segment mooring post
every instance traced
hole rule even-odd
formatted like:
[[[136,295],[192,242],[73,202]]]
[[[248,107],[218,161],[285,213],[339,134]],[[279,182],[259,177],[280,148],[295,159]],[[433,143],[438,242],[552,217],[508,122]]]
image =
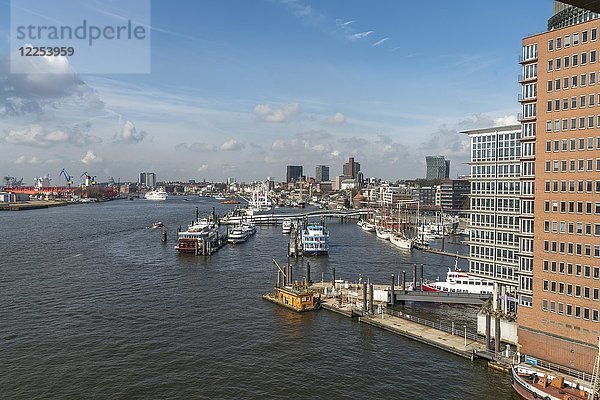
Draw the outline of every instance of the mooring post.
[[[417,265],[415,264],[413,264],[413,280],[412,282],[413,290],[417,290],[416,281],[417,283]]]
[[[423,291],[423,272],[424,264],[420,264],[419,275],[419,290],[422,291]]]
[[[500,316],[496,316],[495,321],[495,346],[494,350],[496,354],[500,352],[501,338],[501,329],[500,324],[501,326],[501,321]]]
[[[306,284],[307,286],[311,285],[311,275],[310,262],[307,261],[306,272]]]
[[[374,314],[374,287],[372,283],[370,284],[369,293],[369,308],[370,314]]]
[[[492,350],[491,347],[491,315],[488,311],[485,316],[485,327],[486,347],[486,351],[488,351]]]
[[[332,269],[332,285],[334,288],[335,289],[336,272],[336,270],[334,266]]]
[[[166,227],[163,227],[162,230],[161,241],[164,243],[168,242],[167,241],[167,231]]]
[[[289,285],[292,286],[293,286],[294,283],[293,278],[293,267],[290,263],[289,268]]]
[[[403,294],[406,294],[406,272],[404,269],[402,272],[402,288]]]
[[[366,281],[363,285],[362,291],[363,309],[364,312],[367,312],[367,284]]]
[[[394,306],[395,302],[395,290],[394,286],[395,282],[395,277],[393,273],[391,276],[391,280],[390,305],[393,306]]]

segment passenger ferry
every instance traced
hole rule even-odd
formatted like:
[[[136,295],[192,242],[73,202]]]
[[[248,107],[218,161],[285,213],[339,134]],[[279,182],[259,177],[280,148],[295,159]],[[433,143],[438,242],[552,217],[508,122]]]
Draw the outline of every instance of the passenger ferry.
[[[285,234],[290,234],[292,230],[293,224],[292,225],[292,220],[288,218],[287,218],[283,220],[282,225],[282,233]]]
[[[224,243],[225,238],[220,235],[219,228],[212,218],[198,218],[189,225],[185,231],[178,231],[178,241],[175,249],[180,253],[193,253],[201,255],[210,255]]]
[[[144,198],[148,200],[159,201],[164,201],[167,199],[168,195],[166,191],[162,190],[154,190],[147,192],[144,196]]]
[[[302,237],[303,253],[305,255],[324,255],[328,254],[329,248],[329,233],[323,225],[307,225],[303,231]]]
[[[493,289],[493,281],[471,276],[455,266],[455,269],[448,268],[446,281],[439,281],[423,283],[423,290],[431,292],[467,293],[476,294],[487,294],[492,295]]]
[[[229,232],[227,238],[228,243],[234,244],[241,243],[247,241],[250,235],[250,232],[246,230],[241,226],[237,226],[229,230]]]

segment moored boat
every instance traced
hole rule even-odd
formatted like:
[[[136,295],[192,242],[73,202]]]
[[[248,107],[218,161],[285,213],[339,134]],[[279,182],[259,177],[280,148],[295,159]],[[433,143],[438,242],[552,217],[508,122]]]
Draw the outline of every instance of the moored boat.
[[[399,248],[409,250],[413,248],[413,239],[411,239],[407,238],[404,234],[398,233],[392,233],[390,236],[390,242]]]
[[[303,254],[308,255],[324,255],[328,254],[329,248],[329,233],[325,227],[321,225],[309,225],[304,228],[302,236]]]
[[[244,229],[240,226],[233,228],[229,230],[227,238],[228,243],[236,244],[238,243],[242,243],[248,240],[248,239],[250,235],[249,231]]]
[[[519,396],[527,400],[535,400],[539,399],[550,400],[580,400],[597,399],[597,397],[588,397],[590,388],[569,380],[570,379],[551,371],[544,373],[537,369],[532,368],[526,364],[513,364],[511,369],[512,379],[512,386]]]
[[[214,218],[211,217],[199,218],[197,211],[196,219],[189,225],[185,231],[178,230],[178,241],[175,249],[180,253],[194,253],[198,255],[211,255],[225,243],[225,237],[220,234],[218,225],[214,222]]]
[[[285,234],[290,234],[291,232],[293,227],[292,220],[288,218],[287,218],[283,220],[282,225],[282,233]]]
[[[376,231],[376,227],[375,225],[368,222],[366,222],[360,227],[365,231],[370,232],[374,232]]]
[[[468,275],[467,273],[455,267],[455,269],[448,268],[447,276],[445,281],[424,282],[422,286],[424,291],[435,292],[463,293],[480,294],[487,294],[492,295],[493,291],[493,281],[488,280]]]
[[[376,229],[376,233],[377,237],[386,240],[390,240],[391,235],[391,231],[387,229],[381,227],[377,227]]]

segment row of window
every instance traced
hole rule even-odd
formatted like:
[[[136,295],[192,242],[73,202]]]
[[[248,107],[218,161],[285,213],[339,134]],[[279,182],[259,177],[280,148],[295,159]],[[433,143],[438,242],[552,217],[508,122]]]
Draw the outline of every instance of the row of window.
[[[571,316],[575,318],[582,318],[585,320],[590,320],[590,319],[594,322],[599,322],[600,315],[597,309],[590,310],[590,308],[578,306],[576,305],[574,306],[570,304],[564,304],[561,302],[556,303],[554,300],[550,301],[550,309],[548,309],[548,300],[543,298],[542,303],[542,310],[547,312],[548,311],[562,315]],[[581,314],[583,309],[583,315]],[[558,305],[558,310],[557,307],[557,303]]]
[[[545,260],[543,262],[543,272],[556,273],[566,275],[597,279],[600,279],[600,267],[586,265],[576,264],[561,262]]]
[[[592,150],[595,148],[600,150],[600,135],[596,138],[592,137],[584,138],[576,138],[556,140],[550,141],[552,140],[546,140],[546,152],[552,152],[550,151],[558,152],[575,151]],[[600,116],[597,117],[600,119]]]
[[[548,51],[558,50],[564,47],[566,48],[571,46],[571,37],[573,46],[588,43],[588,37],[590,41],[595,41],[597,38],[597,28],[592,28],[589,32],[589,37],[587,30],[582,31],[567,35],[551,39],[548,40]]]
[[[555,70],[559,70],[563,68],[576,67],[580,65],[587,65],[589,60],[590,63],[595,63],[597,60],[597,50],[593,50],[589,52],[589,59],[588,58],[588,53],[584,52],[571,55],[572,56],[567,55],[562,58],[549,59],[547,67],[548,72]]]
[[[596,116],[593,115],[589,116],[583,116],[577,117],[559,119],[551,120],[546,120],[546,132],[555,132],[572,130],[581,129],[592,129],[600,126],[600,115]]]
[[[562,90],[567,90],[570,88],[584,87],[590,85],[595,85],[597,82],[597,76],[596,72],[590,72],[589,74],[585,74],[575,75],[547,80],[547,92],[557,91]]]
[[[592,214],[594,213],[600,215],[600,202],[596,202],[570,201],[563,201],[553,200],[552,202],[549,200],[545,200],[544,204],[545,212],[556,212],[565,213]]]
[[[592,250],[592,245],[588,244],[575,243],[567,242],[561,242],[544,240],[544,252],[548,252],[565,254],[583,256],[600,258],[600,245],[594,245]]]
[[[559,282],[555,281],[543,280],[543,291],[555,293],[562,295],[577,297],[581,297],[588,300],[600,301],[600,289],[587,287],[588,286],[574,285],[569,283]]]
[[[600,193],[600,180],[595,181],[595,186],[593,181],[590,180],[586,181],[577,181],[577,186],[574,180],[570,181],[563,180],[561,181],[545,181],[545,192],[568,192],[575,193],[573,192],[585,193]],[[577,187],[577,191],[575,188]]]
[[[577,171],[582,172],[587,171],[589,172],[594,171],[594,159],[587,159],[587,161],[582,159],[576,160],[570,159],[572,160],[555,160],[551,161],[549,160],[545,162],[545,172],[573,172]],[[597,158],[595,164],[595,170],[600,172],[600,158]],[[584,186],[583,181],[579,181],[578,185],[579,189],[576,191],[583,192],[584,190]],[[592,188],[593,186],[592,181],[589,181],[589,190],[586,191],[592,192]],[[569,168],[567,171],[567,165]]]
[[[579,222],[551,221],[546,220],[544,223],[544,232],[565,233],[583,235],[584,233],[589,236],[591,235],[600,236],[600,224],[595,224]]]
[[[516,268],[514,266],[504,265],[500,264],[500,265],[484,261],[480,261],[470,260],[469,265],[469,271],[475,274],[483,275],[500,279],[515,280],[515,272]]]
[[[519,177],[520,175],[520,164],[516,163],[509,164],[489,165],[473,165],[471,168],[471,178],[477,178],[496,177],[500,178]]]

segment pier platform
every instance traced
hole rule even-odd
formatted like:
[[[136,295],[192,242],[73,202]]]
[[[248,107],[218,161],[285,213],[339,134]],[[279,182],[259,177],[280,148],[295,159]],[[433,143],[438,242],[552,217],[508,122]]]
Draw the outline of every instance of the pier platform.
[[[378,314],[369,315],[365,312],[362,316],[358,316],[358,322],[368,324],[446,351],[464,358],[473,360],[477,353],[485,350],[485,343],[475,335],[457,328],[451,332],[442,331],[415,321],[409,320],[406,315],[389,310]],[[322,299],[322,308],[348,317],[352,317],[362,313],[354,309],[349,304],[339,306],[335,299]]]
[[[31,201],[8,203],[0,203],[0,211],[19,211],[37,209],[43,209],[52,207],[65,206],[69,203],[65,201],[51,200],[46,201],[42,200],[37,201]]]

